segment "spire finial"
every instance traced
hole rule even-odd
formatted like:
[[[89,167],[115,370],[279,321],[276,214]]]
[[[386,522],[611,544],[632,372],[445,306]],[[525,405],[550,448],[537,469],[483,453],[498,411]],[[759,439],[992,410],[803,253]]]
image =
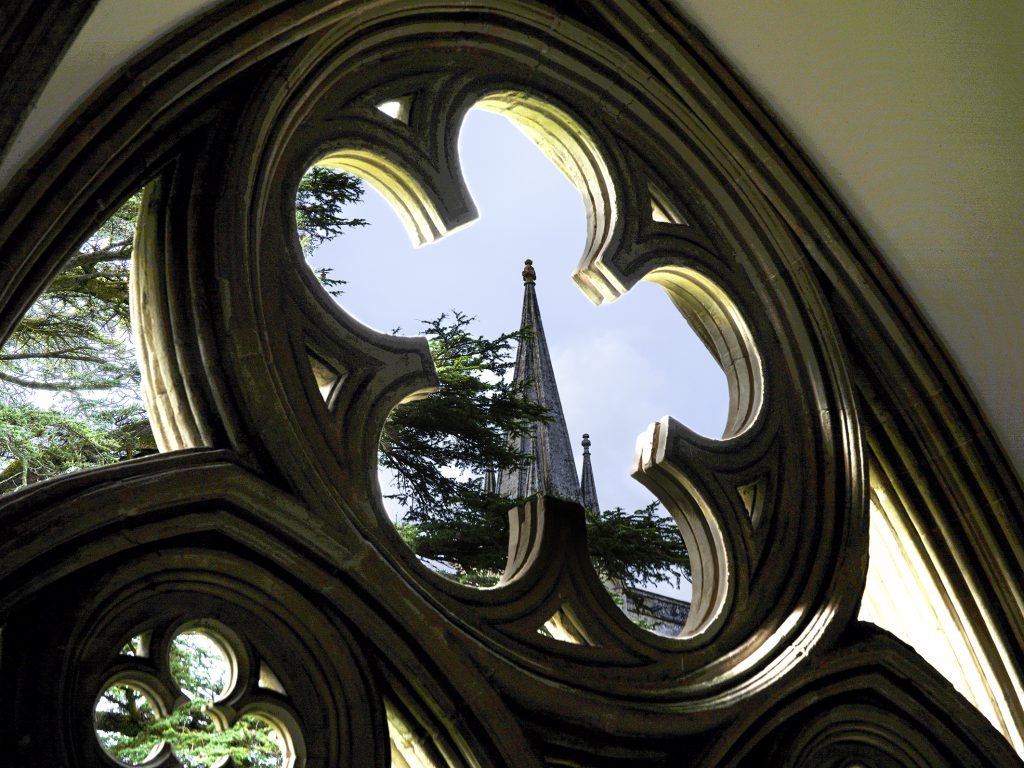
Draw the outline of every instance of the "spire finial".
[[[590,450],[591,442],[589,434],[584,432],[582,441],[583,451],[583,462],[580,483],[581,490],[580,501],[582,506],[590,513],[599,513],[600,509],[593,472]]]
[[[536,282],[536,273],[532,265],[533,263],[531,259],[526,259],[524,268],[522,274],[523,279],[525,284],[534,283]]]

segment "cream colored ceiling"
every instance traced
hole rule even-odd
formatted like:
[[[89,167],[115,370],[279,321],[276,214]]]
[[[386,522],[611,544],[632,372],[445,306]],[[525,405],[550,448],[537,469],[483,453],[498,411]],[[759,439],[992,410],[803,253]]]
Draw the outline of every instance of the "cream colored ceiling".
[[[674,0],[757,91],[798,140],[881,249],[950,350],[1016,466],[1019,476],[1024,476],[1024,315],[1021,296],[1024,282],[1024,6],[1009,1],[893,0],[750,2],[746,0]]]
[[[217,4],[217,0],[100,0],[41,94],[34,109],[29,115],[7,156],[0,165],[0,184],[6,184],[16,167],[39,147],[56,126],[80,103],[84,96],[115,71],[146,44],[173,29],[202,10]]]
[[[880,247],[952,353],[1020,473],[1024,477],[1024,414],[1019,391],[1024,383],[1024,315],[1020,308],[1024,273],[1024,13],[1018,4],[988,0],[961,3],[950,0],[865,0],[838,2],[791,0],[752,3],[747,0],[674,0],[768,103],[794,135]],[[2,184],[84,96],[143,45],[214,2],[207,0],[102,0],[42,95],[0,171]]]

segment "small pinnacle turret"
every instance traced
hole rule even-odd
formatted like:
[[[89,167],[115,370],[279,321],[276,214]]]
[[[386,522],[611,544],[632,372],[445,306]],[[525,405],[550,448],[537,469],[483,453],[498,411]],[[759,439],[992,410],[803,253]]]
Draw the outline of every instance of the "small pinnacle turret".
[[[582,441],[583,453],[581,481],[580,479],[581,490],[580,503],[588,512],[599,513],[600,508],[597,496],[596,486],[592,467],[590,450],[591,442],[589,434],[584,432]]]
[[[522,272],[524,295],[520,329],[527,332],[519,344],[513,378],[516,383],[526,383],[526,393],[529,398],[546,408],[553,418],[549,423],[535,422],[532,432],[517,439],[519,450],[533,457],[527,466],[517,471],[501,472],[497,481],[498,493],[509,498],[521,498],[541,494],[576,501],[580,500],[580,488],[570,440],[559,396],[536,295],[536,274],[532,260],[527,259]]]

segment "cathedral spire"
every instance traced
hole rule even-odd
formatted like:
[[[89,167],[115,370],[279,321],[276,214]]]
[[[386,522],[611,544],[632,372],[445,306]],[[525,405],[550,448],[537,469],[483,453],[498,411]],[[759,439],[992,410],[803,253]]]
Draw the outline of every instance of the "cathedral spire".
[[[582,441],[583,453],[581,481],[580,479],[581,490],[580,503],[588,512],[599,513],[600,509],[592,467],[590,450],[591,442],[589,434],[584,433]]]
[[[495,470],[489,468],[484,472],[483,489],[484,492],[490,494],[497,494],[497,482]]]
[[[501,472],[498,478],[498,493],[509,498],[520,498],[541,494],[576,501],[580,500],[580,489],[570,440],[559,396],[536,295],[536,274],[531,260],[527,259],[523,270],[524,294],[522,317],[520,329],[526,332],[519,343],[513,378],[516,383],[527,383],[526,393],[529,398],[547,409],[553,420],[547,423],[535,422],[531,432],[517,439],[519,451],[533,456],[527,467],[517,471]]]

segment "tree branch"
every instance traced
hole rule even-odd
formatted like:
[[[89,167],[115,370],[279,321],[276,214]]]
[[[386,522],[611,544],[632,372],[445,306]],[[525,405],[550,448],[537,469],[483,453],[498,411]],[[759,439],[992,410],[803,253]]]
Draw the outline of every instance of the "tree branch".
[[[56,383],[52,384],[44,382],[40,382],[11,375],[0,371],[0,380],[29,389],[51,391],[80,391],[106,389],[113,389],[119,385],[114,382],[75,385],[64,383]]]
[[[130,259],[132,243],[132,239],[128,238],[110,244],[94,251],[80,252],[73,257],[68,264],[67,269],[79,266],[86,268],[101,263],[116,261],[126,261]]]
[[[81,354],[76,350],[67,350],[65,351],[42,352],[36,353],[8,353],[0,354],[0,361],[32,360],[39,359],[54,359],[101,364],[109,362],[102,358],[95,356]]]

